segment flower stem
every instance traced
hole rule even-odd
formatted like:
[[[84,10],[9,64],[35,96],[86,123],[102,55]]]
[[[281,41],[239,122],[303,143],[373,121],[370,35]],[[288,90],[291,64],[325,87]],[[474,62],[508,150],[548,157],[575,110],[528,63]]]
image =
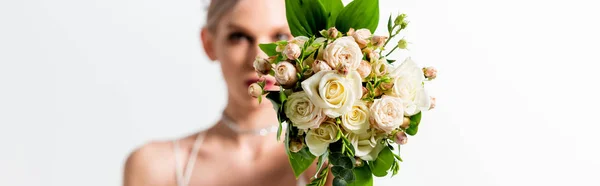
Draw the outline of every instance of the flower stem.
[[[399,47],[397,46],[396,46],[385,56],[387,57],[395,50]]]

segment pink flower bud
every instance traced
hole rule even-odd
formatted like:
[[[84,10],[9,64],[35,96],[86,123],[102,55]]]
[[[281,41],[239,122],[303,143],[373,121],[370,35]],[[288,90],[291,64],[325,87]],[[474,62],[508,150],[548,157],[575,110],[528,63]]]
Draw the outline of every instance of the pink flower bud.
[[[423,72],[426,78],[429,78],[427,79],[432,80],[436,78],[437,74],[437,70],[433,67],[425,67],[427,68],[423,68]]]
[[[366,98],[367,97],[369,92],[367,88],[363,87],[362,88],[362,97],[360,98]]]
[[[429,110],[434,109],[436,105],[436,98],[434,97],[430,97],[430,106]]]
[[[326,35],[330,38],[337,38],[339,34],[339,31],[334,27],[332,27],[328,29],[327,32],[328,35]]]
[[[268,59],[260,58],[256,58],[253,64],[255,71],[261,75],[265,75],[269,74],[269,73],[272,68],[271,64]]]
[[[368,40],[371,36],[371,34],[370,30],[366,29],[358,29],[360,30],[356,30],[352,35],[352,36],[355,40],[357,44],[358,44],[360,48],[363,48],[367,46]]]
[[[298,80],[297,73],[297,71],[294,65],[289,62],[285,61],[281,61],[283,62],[278,63],[274,70],[275,70],[274,76],[279,85],[280,85],[285,88],[290,88],[294,87],[294,86]]]
[[[262,96],[263,92],[262,88],[261,87],[261,86],[256,83],[253,83],[249,86],[248,91],[249,95],[253,97],[253,98],[257,98],[261,96]]]
[[[397,132],[396,134],[396,138],[395,140],[397,144],[403,145],[407,143],[408,138],[405,132]]]
[[[316,73],[322,71],[328,71],[333,69],[324,61],[320,60],[315,60],[312,67],[313,73]]]
[[[288,43],[282,52],[284,56],[291,60],[295,60],[300,56],[301,52],[301,51],[300,47],[296,44],[292,43]]]
[[[394,84],[393,82],[383,82],[380,84],[380,88],[384,91],[387,91],[393,88]]]
[[[367,61],[363,60],[360,63],[358,69],[357,67],[357,71],[360,75],[362,79],[364,79],[368,76],[370,75],[371,71],[371,66]]]
[[[386,36],[374,36],[371,38],[371,42],[373,46],[379,47],[383,47],[383,46],[385,43],[388,37]]]
[[[290,143],[289,147],[291,152],[297,153],[298,152],[304,147],[304,144],[299,140],[292,140]]]
[[[348,36],[352,36],[354,34],[355,30],[354,28],[350,28],[348,32],[345,34]]]

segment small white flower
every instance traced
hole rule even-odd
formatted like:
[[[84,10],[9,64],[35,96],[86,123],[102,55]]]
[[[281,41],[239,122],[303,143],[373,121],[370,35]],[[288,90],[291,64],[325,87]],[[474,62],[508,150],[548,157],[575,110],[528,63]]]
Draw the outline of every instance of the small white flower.
[[[286,116],[291,120],[293,126],[295,126],[300,129],[317,128],[326,118],[321,108],[315,106],[310,100],[304,91],[299,91],[301,92],[296,92],[290,95],[285,103],[284,108]]]
[[[334,121],[330,120],[327,120],[321,124],[319,128],[311,129],[307,132],[305,140],[310,152],[315,156],[319,156],[325,153],[330,144],[338,140],[337,136],[339,131]]]
[[[375,131],[371,130],[364,133],[359,134],[349,133],[348,135],[348,139],[354,147],[356,156],[366,161],[371,161],[376,160],[379,153],[384,147],[384,146],[381,142],[384,136],[378,135]]]
[[[294,60],[296,60],[301,54],[301,47],[296,44],[292,43],[288,43],[284,49],[282,53],[283,55],[287,57],[287,59]]]
[[[407,58],[402,64],[391,72],[389,76],[393,78],[394,85],[390,93],[391,95],[396,96],[402,99],[404,106],[404,111],[407,116],[411,116],[416,114],[423,110],[428,110],[430,106],[430,98],[427,94],[422,83],[425,79],[422,69],[417,66],[415,62],[410,59],[412,58]]]
[[[384,95],[380,99],[376,99],[373,103],[370,108],[371,117],[375,123],[375,127],[386,132],[388,134],[399,127],[403,122],[404,115],[403,106],[403,102],[400,98]]]

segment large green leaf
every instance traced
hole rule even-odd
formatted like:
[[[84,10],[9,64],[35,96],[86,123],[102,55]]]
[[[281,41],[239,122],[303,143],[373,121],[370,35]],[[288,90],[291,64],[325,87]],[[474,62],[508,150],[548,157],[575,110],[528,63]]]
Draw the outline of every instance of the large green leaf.
[[[369,29],[373,34],[378,26],[379,20],[379,0],[354,0],[341,10],[337,17],[335,24],[336,28],[340,31],[344,33],[348,31],[351,28],[359,29],[364,28]]]
[[[269,92],[266,96],[266,98],[270,100],[272,104],[275,111],[277,111],[277,116],[279,124],[278,130],[277,133],[277,141],[280,141],[280,137],[281,135],[283,122],[287,120],[287,118],[283,110],[283,105],[287,97],[283,92],[284,91],[269,91]]]
[[[409,126],[406,130],[406,132],[408,135],[415,136],[418,131],[419,126],[421,119],[422,112],[418,112],[420,113],[414,115],[410,117],[410,122]]]
[[[266,44],[259,44],[259,46],[262,51],[269,56],[275,56],[279,54],[276,50],[277,46],[277,44],[273,43],[268,43]]]
[[[344,8],[343,4],[341,0],[320,0],[324,6],[325,10],[327,14],[328,20],[327,28],[329,28],[335,26],[335,23],[337,16],[342,9]]]
[[[302,150],[297,153],[291,152],[288,158],[292,167],[294,174],[297,178],[304,172],[309,168],[316,158],[316,157],[309,152],[308,148],[303,148]]]
[[[388,175],[388,171],[391,167],[394,160],[395,162],[394,156],[392,152],[389,147],[385,146],[383,149],[379,154],[377,159],[374,161],[369,163],[369,165],[374,176],[381,177]]]
[[[320,0],[286,0],[286,18],[287,18],[289,27],[293,36],[305,36],[309,37],[318,34],[320,30],[326,29],[328,24],[327,23],[327,14],[323,5]]]
[[[352,183],[347,186],[372,186],[373,184],[373,176],[369,166],[365,165],[363,166],[354,168],[353,170],[355,177],[355,182]]]

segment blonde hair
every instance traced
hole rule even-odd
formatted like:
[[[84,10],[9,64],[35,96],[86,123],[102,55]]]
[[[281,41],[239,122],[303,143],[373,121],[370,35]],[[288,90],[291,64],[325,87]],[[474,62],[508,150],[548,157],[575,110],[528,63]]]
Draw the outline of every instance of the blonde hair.
[[[210,4],[207,11],[205,28],[212,32],[215,32],[218,24],[224,15],[226,15],[230,11],[237,5],[240,0],[210,0]]]

